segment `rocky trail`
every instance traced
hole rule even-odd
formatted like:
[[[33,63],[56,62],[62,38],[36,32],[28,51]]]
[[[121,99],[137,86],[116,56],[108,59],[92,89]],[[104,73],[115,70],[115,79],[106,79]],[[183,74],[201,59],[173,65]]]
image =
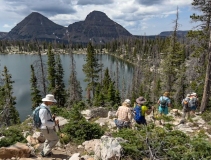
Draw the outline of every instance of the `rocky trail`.
[[[91,109],[82,111],[83,116],[89,121],[94,118],[95,120],[94,122],[99,124],[100,126],[104,127],[106,126],[109,130],[99,139],[94,139],[86,141],[79,145],[74,144],[71,142],[65,145],[60,142],[56,145],[56,147],[52,150],[53,154],[51,157],[41,157],[40,153],[43,147],[44,138],[40,132],[36,132],[32,135],[26,134],[23,133],[28,143],[26,144],[17,143],[11,147],[4,147],[0,148],[0,158],[5,159],[13,159],[28,160],[39,159],[46,160],[50,159],[59,160],[95,160],[99,159],[106,160],[114,160],[112,159],[108,159],[112,157],[117,159],[121,157],[122,150],[121,143],[126,141],[119,137],[116,138],[112,137],[112,133],[117,131],[114,121],[115,117],[115,111],[107,111],[103,108],[95,108]],[[163,122],[163,125],[160,125],[158,120],[154,121],[153,116],[156,117],[156,114],[151,114],[146,117],[148,123],[153,123],[157,126],[163,128],[166,124],[170,124],[173,126],[173,130],[179,130],[192,137],[196,135],[202,131],[208,136],[207,140],[211,140],[211,124],[207,123],[202,119],[201,115],[195,115],[189,120],[184,123],[180,123],[182,119],[182,111],[177,109],[172,109],[167,117],[169,120]],[[60,121],[62,126],[69,122],[61,117]],[[22,158],[14,158],[16,157],[24,157]],[[23,158],[27,156],[29,158]],[[60,132],[60,137],[62,134]]]

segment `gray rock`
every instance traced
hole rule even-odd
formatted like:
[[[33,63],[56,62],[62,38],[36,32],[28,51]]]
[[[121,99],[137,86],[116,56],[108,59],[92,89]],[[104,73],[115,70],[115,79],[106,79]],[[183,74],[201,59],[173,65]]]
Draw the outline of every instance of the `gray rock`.
[[[120,144],[120,142],[124,142],[125,141],[121,138],[115,138],[107,136],[102,136],[99,143],[95,145],[95,155],[94,159],[109,160],[116,160],[120,159],[121,155],[123,150]]]

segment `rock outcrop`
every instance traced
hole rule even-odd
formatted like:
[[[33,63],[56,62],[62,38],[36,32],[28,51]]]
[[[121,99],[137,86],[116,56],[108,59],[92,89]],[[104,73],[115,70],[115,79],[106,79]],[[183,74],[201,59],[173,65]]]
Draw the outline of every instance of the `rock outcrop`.
[[[0,158],[3,159],[8,159],[6,158],[11,159],[13,157],[18,158],[16,157],[21,158],[28,158],[30,155],[31,151],[29,147],[26,144],[20,143],[19,142],[13,145],[8,147],[4,147],[0,148]]]

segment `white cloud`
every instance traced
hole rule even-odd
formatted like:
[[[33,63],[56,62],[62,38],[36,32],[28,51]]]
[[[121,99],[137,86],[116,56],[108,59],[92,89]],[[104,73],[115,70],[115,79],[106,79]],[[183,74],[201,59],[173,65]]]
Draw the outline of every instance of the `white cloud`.
[[[38,0],[34,1],[30,0],[0,0],[1,11],[0,12],[0,25],[9,30],[9,26],[12,30],[12,25],[4,26],[4,24],[14,24],[14,22],[19,22],[22,20],[33,11],[39,12],[51,20],[60,25],[67,26],[72,23],[84,20],[89,13],[95,10],[104,12],[109,18],[118,23],[127,29],[131,33],[139,32],[140,29],[148,29],[152,28],[152,25],[148,25],[148,21],[160,19],[159,23],[170,16],[176,14],[176,10],[178,5],[181,15],[186,7],[190,7],[188,8],[190,11],[192,0],[110,0],[106,1],[94,0]],[[169,19],[169,23],[171,23],[172,19]]]
[[[6,28],[11,28],[13,26],[6,24],[4,24],[3,27]]]
[[[190,4],[194,1],[192,0],[165,0],[164,5],[170,5],[179,6],[192,5]]]

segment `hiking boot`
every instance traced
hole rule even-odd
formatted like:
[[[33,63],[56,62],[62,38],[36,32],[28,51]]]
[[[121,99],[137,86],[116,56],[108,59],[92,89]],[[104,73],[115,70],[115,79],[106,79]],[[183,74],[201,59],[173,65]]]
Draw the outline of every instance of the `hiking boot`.
[[[47,153],[49,154],[44,155],[44,152],[42,150],[41,155],[43,157],[50,157],[54,154],[51,152]]]

